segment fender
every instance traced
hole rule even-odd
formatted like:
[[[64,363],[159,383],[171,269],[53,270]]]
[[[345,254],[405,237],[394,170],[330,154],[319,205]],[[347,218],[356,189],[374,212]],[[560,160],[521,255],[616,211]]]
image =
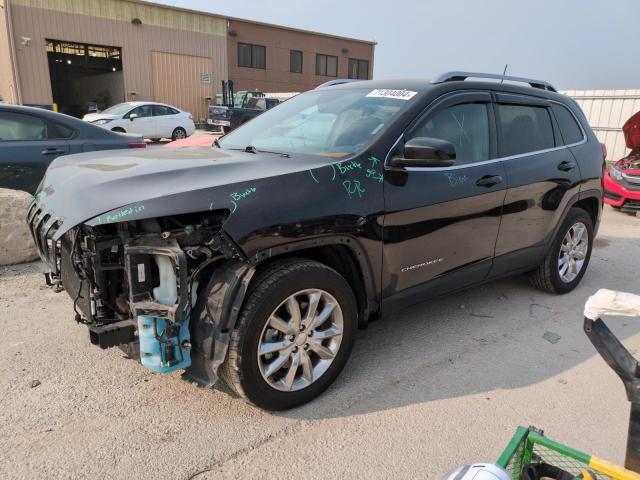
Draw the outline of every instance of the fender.
[[[560,218],[550,236],[545,242],[545,246],[548,246],[556,236],[562,224],[566,218],[570,209],[574,207],[579,201],[589,198],[595,198],[599,201],[598,206],[599,204],[596,222],[594,225],[594,234],[596,233],[600,222],[602,211],[602,192],[594,189],[582,191],[572,196],[568,202]]]
[[[200,293],[191,316],[192,320],[191,335],[192,341],[191,364],[182,375],[182,379],[195,383],[202,388],[212,387],[218,379],[217,370],[226,358],[231,333],[235,326],[250,282],[256,270],[256,266],[266,259],[318,246],[345,245],[354,253],[361,270],[364,282],[366,303],[363,314],[366,319],[370,311],[377,311],[379,303],[377,297],[372,269],[363,248],[356,239],[348,236],[341,235],[316,238],[273,247],[269,253],[257,253],[246,261],[238,259],[222,261],[214,270],[207,285]]]
[[[374,270],[369,257],[358,239],[354,236],[329,234],[299,241],[292,242],[272,247],[266,250],[261,250],[252,255],[248,256],[249,261],[254,265],[259,265],[261,262],[283,254],[290,254],[294,252],[316,247],[338,245],[342,245],[348,248],[354,255],[361,273],[364,286],[364,293],[366,300],[365,311],[361,312],[366,319],[369,312],[377,311],[380,303],[379,295],[380,287],[380,279],[379,275],[374,275]],[[380,258],[381,260],[382,251],[380,251]]]

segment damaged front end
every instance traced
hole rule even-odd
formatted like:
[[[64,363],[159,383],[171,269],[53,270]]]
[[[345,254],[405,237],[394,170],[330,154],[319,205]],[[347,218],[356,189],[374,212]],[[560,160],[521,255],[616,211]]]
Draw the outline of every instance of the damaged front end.
[[[229,213],[225,210],[89,226],[85,224],[76,226],[54,240],[60,222],[39,210],[35,201],[28,215],[29,226],[41,257],[51,270],[46,276],[47,283],[58,290],[65,289],[72,299],[76,322],[87,324],[91,343],[106,348],[118,346],[153,372],[166,373],[185,368],[185,378],[195,381],[201,386],[212,386],[217,379],[217,368],[224,359],[230,331],[234,326],[243,296],[253,271],[240,250],[221,228]]]

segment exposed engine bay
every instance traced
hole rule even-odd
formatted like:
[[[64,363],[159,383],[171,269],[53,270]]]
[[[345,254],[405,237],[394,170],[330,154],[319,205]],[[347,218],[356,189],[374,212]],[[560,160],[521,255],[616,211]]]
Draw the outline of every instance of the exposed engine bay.
[[[47,283],[58,290],[66,290],[73,300],[76,321],[88,325],[91,343],[106,348],[117,346],[151,370],[163,373],[188,368],[192,362],[192,342],[190,326],[199,292],[208,285],[200,283],[201,278],[211,279],[213,270],[222,262],[242,258],[240,251],[220,227],[227,217],[228,211],[211,211],[204,213],[189,214],[95,226],[80,225],[70,230],[53,245],[49,240],[47,262],[52,270],[47,276]],[[209,309],[204,304],[199,312],[206,316]]]

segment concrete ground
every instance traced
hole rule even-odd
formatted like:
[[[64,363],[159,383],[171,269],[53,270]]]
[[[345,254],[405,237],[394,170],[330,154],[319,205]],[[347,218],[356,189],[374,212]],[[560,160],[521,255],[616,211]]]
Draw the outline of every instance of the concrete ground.
[[[398,312],[359,332],[353,355],[339,379],[324,395],[302,408],[279,414],[264,413],[221,390],[198,390],[175,375],[165,376],[151,373],[116,349],[102,350],[89,344],[86,328],[73,322],[71,301],[65,293],[55,294],[44,286],[40,263],[0,268],[0,478],[210,479],[217,478],[433,478],[469,462],[495,461],[518,425],[535,424],[556,440],[622,464],[625,448],[628,405],[622,384],[597,354],[582,331],[582,306],[590,294],[603,287],[638,293],[640,220],[607,208],[588,271],[580,287],[565,297],[538,293],[522,278],[503,280]],[[640,348],[640,319],[612,318],[609,324],[634,352]]]

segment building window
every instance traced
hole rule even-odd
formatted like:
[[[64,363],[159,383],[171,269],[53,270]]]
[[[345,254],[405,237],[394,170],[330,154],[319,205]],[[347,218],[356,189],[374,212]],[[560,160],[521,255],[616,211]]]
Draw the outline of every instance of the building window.
[[[356,59],[350,58],[348,65],[348,78],[353,79],[360,79],[367,80],[369,73],[369,61],[365,60]]]
[[[303,63],[303,52],[296,50],[290,50],[290,72],[297,73],[302,73]]]
[[[321,54],[316,54],[316,75],[335,77],[337,77],[338,67],[338,57],[334,56]]]
[[[266,48],[265,46],[242,43],[238,43],[238,66],[241,67],[264,69],[266,68]]]

